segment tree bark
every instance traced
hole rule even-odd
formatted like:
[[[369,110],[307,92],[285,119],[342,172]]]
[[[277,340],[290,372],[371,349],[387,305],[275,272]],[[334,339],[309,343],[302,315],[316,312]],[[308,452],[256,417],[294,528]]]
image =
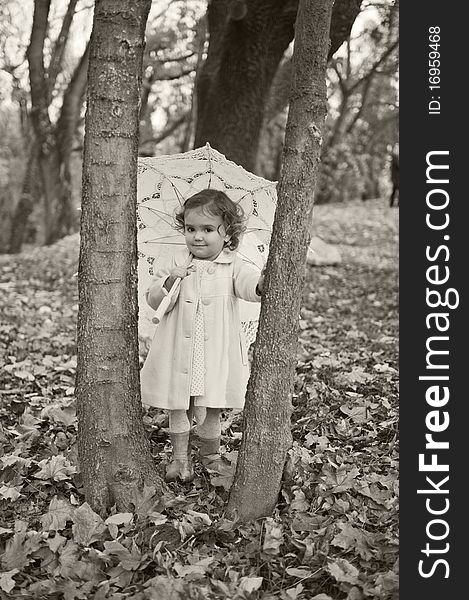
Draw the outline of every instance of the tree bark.
[[[248,385],[244,418],[244,433],[235,476],[226,513],[243,521],[253,520],[271,514],[277,502],[286,455],[291,442],[290,422],[292,393],[298,341],[298,324],[307,248],[310,240],[314,190],[318,173],[325,116],[327,111],[326,88],[326,67],[329,44],[329,31],[333,0],[300,0],[295,29],[294,66],[291,96],[277,206],[267,267],[257,340],[254,350],[252,372]]]
[[[84,150],[81,237],[79,268],[78,362],[77,369],[78,437],[79,460],[83,477],[86,499],[96,512],[104,515],[115,503],[119,510],[129,510],[145,485],[154,485],[158,494],[163,495],[167,489],[156,473],[143,426],[140,392],[137,325],[137,281],[136,200],[139,99],[145,27],[151,0],[97,0],[91,38]]]
[[[202,146],[208,141],[213,147],[249,170],[254,170],[258,143],[265,103],[271,83],[284,52],[293,37],[293,28],[296,10],[289,9],[287,4],[265,0],[249,0],[246,17],[239,19],[231,18],[228,0],[214,0],[209,4],[208,13],[210,41],[207,59],[199,80],[198,112],[197,125],[194,143],[195,147]]]
[[[39,175],[41,180],[44,206],[43,212],[46,242],[49,240],[51,228],[51,219],[53,211],[53,201],[56,191],[54,178],[51,172],[51,165],[57,162],[56,148],[54,143],[53,128],[49,115],[49,88],[46,70],[44,64],[44,47],[48,26],[48,19],[51,0],[35,0],[33,22],[30,45],[27,52],[31,93],[31,118],[35,139],[38,146],[37,158]]]
[[[25,240],[30,218],[34,207],[34,200],[37,196],[38,164],[38,145],[33,141],[29,149],[21,191],[21,195],[13,213],[10,228],[10,233],[8,247],[8,252],[14,254],[19,253]]]
[[[210,41],[207,57],[199,80],[197,101],[198,113],[194,146],[199,147],[207,142],[231,159],[250,170],[255,170],[257,152],[265,107],[272,82],[283,54],[294,36],[294,25],[297,9],[297,1],[277,2],[273,0],[245,0],[247,12],[239,14],[230,13],[232,3],[228,0],[213,0],[209,3],[208,14]],[[354,21],[360,10],[361,0],[338,0],[335,4],[330,51],[335,51],[346,38]]]

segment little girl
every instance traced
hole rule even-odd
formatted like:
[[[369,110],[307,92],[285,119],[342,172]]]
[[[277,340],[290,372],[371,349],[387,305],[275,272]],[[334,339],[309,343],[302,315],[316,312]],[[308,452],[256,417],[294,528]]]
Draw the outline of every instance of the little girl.
[[[204,189],[186,200],[181,210],[176,216],[177,226],[184,234],[186,247],[177,252],[159,271],[146,293],[147,302],[155,311],[178,277],[182,281],[171,298],[168,308],[158,326],[141,373],[142,399],[144,404],[169,410],[169,427],[173,453],[165,477],[166,481],[190,482],[194,475],[190,457],[191,451],[189,440],[192,418],[195,412],[202,464],[216,469],[221,434],[220,411],[226,408],[243,408],[249,372],[247,350],[239,315],[238,298],[259,303],[265,278],[236,254],[240,236],[245,230],[243,209],[220,190]]]

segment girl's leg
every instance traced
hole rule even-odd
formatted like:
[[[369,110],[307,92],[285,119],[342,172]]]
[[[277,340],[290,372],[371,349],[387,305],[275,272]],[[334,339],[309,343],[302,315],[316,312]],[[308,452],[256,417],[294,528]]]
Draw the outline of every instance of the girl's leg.
[[[190,422],[188,416],[188,410],[169,410],[169,427],[170,433],[180,433],[185,432],[190,430]]]
[[[197,421],[197,432],[199,440],[199,449],[201,460],[203,465],[213,470],[218,470],[217,467],[220,464],[221,458],[219,451],[221,432],[220,409],[212,408],[207,408],[205,417],[202,422]],[[197,419],[197,411],[196,416]]]
[[[189,411],[183,410],[169,410],[169,421],[170,437],[173,449],[172,455],[172,459],[166,471],[165,481],[173,481],[178,479],[185,483],[192,481],[194,476],[190,456],[191,449],[189,443],[190,428],[192,418],[190,408]]]
[[[206,439],[211,439],[220,438],[221,434],[221,429],[220,414],[221,410],[217,408],[207,408],[205,418],[201,423],[197,422],[197,429],[199,437]]]

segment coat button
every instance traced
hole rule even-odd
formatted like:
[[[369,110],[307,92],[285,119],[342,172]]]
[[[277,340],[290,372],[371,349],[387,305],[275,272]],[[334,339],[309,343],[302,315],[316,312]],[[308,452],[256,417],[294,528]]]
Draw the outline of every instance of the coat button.
[[[211,266],[207,269],[207,273],[209,274],[213,274],[215,271],[215,267]]]
[[[210,299],[203,299],[202,302],[205,305],[209,305],[210,303]]]
[[[209,335],[207,334],[205,334],[204,337],[205,340],[208,340],[209,339]]]

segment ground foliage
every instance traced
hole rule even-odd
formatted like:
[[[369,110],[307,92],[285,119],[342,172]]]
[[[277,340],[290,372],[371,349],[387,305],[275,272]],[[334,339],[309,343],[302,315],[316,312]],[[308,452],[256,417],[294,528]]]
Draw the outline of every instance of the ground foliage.
[[[384,199],[340,205],[321,205],[314,209],[315,234],[339,247],[344,261],[336,266],[308,267],[300,322],[301,334],[292,413],[293,446],[288,456],[283,485],[274,515],[247,525],[234,524],[223,516],[233,469],[220,478],[203,471],[197,463],[195,482],[185,486],[172,485],[176,496],[169,505],[160,506],[150,487],[133,513],[114,513],[104,521],[85,503],[76,456],[76,420],[74,396],[78,237],[73,235],[48,248],[31,249],[17,256],[0,256],[0,329],[1,375],[0,436],[1,440],[0,475],[0,598],[177,600],[182,599],[289,600],[396,599],[398,595],[398,369],[397,360],[398,210],[389,209]],[[153,409],[143,415],[157,469],[163,474],[169,451],[167,422],[163,414]],[[224,415],[223,440],[227,466],[234,464],[241,437],[241,415],[233,412]]]

